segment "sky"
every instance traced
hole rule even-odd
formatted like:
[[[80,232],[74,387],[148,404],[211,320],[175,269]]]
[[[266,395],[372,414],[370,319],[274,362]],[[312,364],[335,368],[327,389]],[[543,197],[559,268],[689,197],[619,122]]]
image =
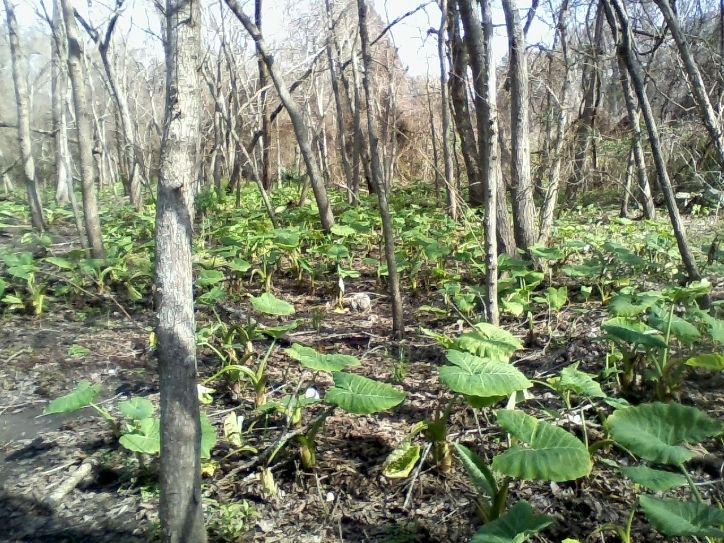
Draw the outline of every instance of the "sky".
[[[440,21],[440,11],[435,1],[423,9],[406,18],[391,29],[390,35],[398,50],[401,61],[411,75],[438,77],[438,69],[436,37],[427,35],[427,29],[439,27]],[[161,43],[154,35],[159,33],[159,16],[151,0],[126,0],[126,8],[117,30],[127,37],[131,46],[135,48],[145,48],[152,54],[162,57]],[[304,11],[307,0],[264,0],[264,31],[266,39],[274,44],[283,44],[295,32],[294,17]],[[423,0],[373,0],[374,6],[384,21],[390,21],[420,5]],[[45,26],[37,14],[41,1],[51,10],[52,0],[16,0],[18,19],[21,25]],[[504,17],[498,1],[493,0],[493,22],[496,27],[496,37],[493,43],[494,59],[501,60],[507,52],[507,42],[504,26]],[[74,0],[77,9],[84,14],[88,14],[88,6],[92,6],[91,20],[97,24],[103,21],[104,13],[109,13],[107,6],[113,4],[115,0]],[[531,42],[550,42],[550,29],[537,19],[531,27],[528,37]],[[248,14],[253,14],[253,1],[248,0],[243,4]],[[522,3],[521,8],[521,18],[525,17],[530,3]],[[217,0],[204,0],[215,4]]]

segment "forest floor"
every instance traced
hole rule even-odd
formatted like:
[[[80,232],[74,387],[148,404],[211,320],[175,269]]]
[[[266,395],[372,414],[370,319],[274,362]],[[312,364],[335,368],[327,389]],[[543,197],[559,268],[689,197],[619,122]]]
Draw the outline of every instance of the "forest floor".
[[[460,466],[441,474],[428,461],[408,479],[392,480],[381,475],[385,459],[408,435],[413,425],[428,418],[446,395],[436,375],[445,353],[436,343],[419,333],[420,326],[455,336],[463,322],[417,310],[431,301],[426,293],[406,294],[407,334],[402,345],[392,345],[388,338],[390,309],[382,288],[365,276],[350,283],[347,289],[370,294],[373,307],[363,312],[331,310],[329,290],[321,286],[313,290],[280,280],[274,287],[279,296],[295,305],[302,325],[287,338],[326,353],[353,354],[363,361],[362,374],[395,384],[408,394],[406,402],[394,411],[373,416],[353,416],[335,410],[318,436],[318,466],[313,472],[301,469],[292,450],[275,458],[272,469],[279,492],[270,497],[259,480],[257,465],[229,476],[234,467],[255,457],[253,452],[240,453],[220,442],[211,455],[219,468],[204,477],[204,494],[209,500],[209,523],[212,540],[282,542],[467,542],[477,528],[474,493]],[[66,393],[84,378],[103,385],[103,401],[110,402],[133,394],[158,402],[157,363],[148,345],[152,321],[151,309],[137,309],[124,316],[112,302],[91,299],[65,307],[59,302],[42,316],[5,315],[0,346],[0,542],[129,542],[153,540],[158,529],[157,514],[156,460],[144,464],[120,447],[107,423],[88,409],[77,415],[41,416],[48,401]],[[558,543],[565,538],[605,542],[619,541],[613,534],[594,534],[602,525],[624,525],[637,496],[633,483],[618,476],[599,462],[590,476],[573,483],[513,483],[510,502],[523,499],[558,522],[537,540]],[[503,326],[525,342],[525,349],[515,356],[515,365],[533,380],[544,380],[575,361],[583,371],[596,374],[604,367],[607,349],[600,327],[606,310],[598,301],[573,302],[549,318],[538,315],[533,331],[520,319],[503,321]],[[723,374],[702,376],[688,376],[679,401],[701,408],[715,419],[724,420]],[[451,419],[450,436],[473,447],[483,443],[489,456],[503,450],[502,434],[462,407]],[[270,358],[268,387],[272,398],[293,391],[312,376],[278,349]],[[217,386],[214,404],[204,408],[217,427],[230,409],[254,418],[250,393]],[[286,430],[277,418],[260,418],[245,438],[261,451]],[[700,488],[715,501],[724,499],[724,486],[715,465],[701,463],[694,470],[697,480],[712,482]],[[90,457],[95,461],[93,473],[58,501],[52,497]],[[634,523],[634,542],[664,541],[637,513]],[[528,409],[542,414],[557,396],[538,387]],[[204,353],[198,361],[202,379],[218,370],[218,361]],[[587,427],[589,440],[603,435],[594,415]],[[215,316],[201,310],[196,314],[199,328],[213,321]],[[326,389],[332,379],[315,375],[315,386]],[[721,440],[710,453],[716,458],[724,458]],[[263,354],[270,342],[257,341],[254,348]],[[228,504],[248,502],[249,509],[229,509]],[[626,462],[624,454],[610,451],[617,460]],[[714,297],[722,298],[721,284]]]

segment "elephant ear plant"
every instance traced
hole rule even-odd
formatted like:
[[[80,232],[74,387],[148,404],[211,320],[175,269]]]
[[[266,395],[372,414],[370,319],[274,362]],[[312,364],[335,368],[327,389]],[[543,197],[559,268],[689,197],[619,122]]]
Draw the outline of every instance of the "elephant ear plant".
[[[88,381],[81,381],[73,391],[52,401],[44,411],[44,415],[74,413],[86,408],[90,408],[96,411],[110,426],[122,447],[139,455],[139,459],[141,454],[155,455],[160,453],[160,421],[156,413],[156,406],[146,398],[135,397],[119,402],[115,406],[121,416],[115,417],[111,411],[97,404],[96,400],[102,389],[100,385],[92,384]],[[217,440],[216,431],[206,415],[201,415],[201,458],[208,459]]]
[[[696,408],[674,403],[648,403],[633,407],[618,410],[608,417],[605,425],[610,436],[618,446],[649,464],[626,467],[618,466],[621,472],[635,483],[652,492],[662,493],[688,485],[691,491],[691,498],[687,500],[663,498],[650,494],[642,494],[639,498],[639,505],[654,528],[666,536],[694,538],[724,538],[724,512],[720,507],[707,504],[685,465],[695,456],[690,446],[723,435],[724,426]],[[631,525],[635,509],[626,527],[616,529],[625,543],[631,543]],[[672,467],[675,471],[664,470],[664,466]]]
[[[362,365],[358,358],[348,355],[319,353],[315,349],[294,343],[291,348],[286,349],[285,353],[291,358],[298,361],[302,367],[313,372],[315,376],[320,372],[332,375],[334,385],[328,389],[324,397],[320,398],[313,381],[303,396],[289,396],[272,404],[272,408],[288,417],[291,426],[301,428],[303,409],[316,403],[320,400],[332,407],[337,407],[350,414],[361,415],[373,414],[391,409],[402,403],[406,397],[405,393],[388,384],[344,371]],[[322,416],[303,433],[297,436],[301,463],[305,469],[313,469],[316,464],[316,436],[322,428],[326,417]]]

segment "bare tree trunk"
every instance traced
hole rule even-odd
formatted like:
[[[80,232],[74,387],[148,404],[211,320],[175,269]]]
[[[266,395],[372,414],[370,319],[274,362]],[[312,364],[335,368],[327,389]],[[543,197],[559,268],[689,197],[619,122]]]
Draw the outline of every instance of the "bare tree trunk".
[[[437,34],[437,41],[441,91],[441,140],[444,169],[444,178],[450,216],[455,221],[458,217],[458,197],[453,172],[452,153],[450,141],[450,107],[448,95],[446,56],[445,47],[445,38],[447,22],[447,11],[444,0],[439,0],[439,6],[441,10],[441,19]]]
[[[241,8],[238,0],[224,0],[237,17],[255,42],[258,53],[264,61],[281,101],[286,109],[292,123],[302,156],[305,162],[310,183],[314,193],[319,212],[323,230],[329,232],[334,223],[334,218],[323,179],[312,148],[309,130],[305,123],[303,113],[292,97],[268,50],[259,30]]]
[[[600,78],[598,58],[602,53],[603,23],[603,13],[599,4],[596,11],[595,27],[593,41],[590,45],[590,59],[586,59],[582,72],[582,87],[584,94],[581,113],[579,117],[575,140],[575,153],[573,163],[573,175],[566,188],[566,194],[571,198],[584,182],[586,178],[586,165],[588,157],[589,148],[591,144],[597,111],[598,101],[597,97],[600,91]]]
[[[606,12],[609,24],[614,35],[618,35],[617,42],[618,53],[624,60],[643,115],[649,137],[649,141],[660,184],[672,225],[681,257],[690,281],[700,280],[701,276],[687,240],[685,229],[678,210],[673,189],[669,177],[653,112],[644,87],[644,80],[639,62],[633,50],[632,35],[627,13],[620,0],[601,0]],[[615,20],[611,5],[615,11]]]
[[[712,105],[697,64],[692,54],[685,36],[680,26],[678,18],[668,0],[655,0],[670,30],[675,41],[684,66],[688,85],[693,95],[700,114],[713,144],[720,167],[724,170],[724,138],[716,114]],[[724,61],[720,58],[720,63]]]
[[[628,217],[629,211],[629,206],[631,191],[631,180],[633,176],[634,164],[634,149],[632,147],[628,154],[627,165],[625,176],[623,192],[619,216],[623,218]]]
[[[194,203],[194,185],[197,180],[200,162],[200,124],[201,112],[199,74],[201,61],[200,40],[202,19],[199,0],[167,0],[165,6],[166,100],[156,218],[156,291],[157,327],[161,404],[160,518],[162,527],[162,541],[169,543],[204,543],[206,539],[202,510],[200,444],[201,437],[200,416],[196,386],[196,356],[192,274],[192,222]]]
[[[569,4],[568,0],[564,0],[561,5],[557,27],[565,73],[558,103],[558,116],[555,134],[555,144],[552,151],[553,159],[549,175],[549,180],[541,210],[540,223],[540,230],[537,242],[545,246],[551,236],[555,211],[558,201],[560,181],[560,175],[566,127],[568,122],[567,106],[571,87],[571,72],[569,62],[567,36],[567,29]]]
[[[512,157],[511,178],[513,193],[513,223],[517,246],[525,251],[537,242],[536,221],[537,214],[533,197],[533,186],[530,170],[530,153],[528,111],[528,76],[524,37],[517,6],[515,0],[502,0],[508,34],[509,52],[509,71],[511,94],[511,141]]]
[[[497,203],[500,167],[500,160],[497,145],[497,107],[495,77],[495,67],[492,55],[492,44],[493,30],[491,18],[491,8],[489,0],[482,0],[481,5],[482,23],[470,0],[457,0],[466,40],[475,96],[475,105],[478,134],[478,152],[485,210],[484,228],[485,232],[486,266],[486,311],[489,322],[497,325],[499,321],[497,286]]]
[[[367,26],[367,9],[366,0],[357,0],[361,51],[363,62],[363,84],[366,100],[367,119],[370,147],[372,182],[377,192],[382,222],[385,247],[385,253],[388,269],[388,283],[392,307],[393,333],[396,338],[401,339],[404,333],[404,315],[395,255],[394,234],[387,198],[388,189],[382,185],[382,167],[379,152],[379,144],[377,124],[372,106],[374,91],[372,79],[370,74],[372,59],[369,48],[369,36]]]
[[[61,0],[68,43],[68,72],[73,94],[73,100],[75,112],[82,187],[85,229],[92,258],[105,259],[97,200],[93,160],[93,142],[91,126],[86,99],[86,87],[83,66],[83,53],[73,8],[70,0]]]
[[[325,0],[325,6],[327,18],[327,28],[326,49],[329,66],[330,76],[335,105],[336,117],[338,149],[343,168],[348,195],[348,200],[351,204],[358,195],[354,193],[353,184],[353,173],[349,158],[347,146],[347,137],[344,122],[344,109],[339,84],[339,78],[343,75],[337,73],[337,66],[338,60],[336,38],[333,23],[332,12],[330,0]]]
[[[271,182],[270,169],[271,165],[270,158],[271,140],[270,123],[270,119],[268,107],[268,94],[266,88],[268,84],[267,71],[263,58],[258,57],[258,71],[260,96],[259,94],[261,122],[261,135],[260,140],[262,152],[261,165],[261,181],[264,188],[267,192],[271,187]],[[262,18],[263,0],[255,0],[255,24],[259,32],[262,33]]]
[[[426,82],[426,90],[430,131],[430,136],[432,151],[434,177],[435,197],[436,201],[439,201],[440,192],[440,188],[443,183],[443,178],[440,172],[439,163],[439,156],[437,138],[437,131],[435,123],[434,108],[432,101],[432,95],[429,82],[429,75]]]
[[[55,146],[56,185],[56,201],[61,206],[70,203],[71,199],[72,171],[70,167],[70,155],[67,134],[67,117],[66,113],[67,99],[67,43],[59,0],[53,0],[52,41],[52,52],[51,81],[53,123]]]
[[[38,191],[35,175],[35,165],[32,153],[32,145],[30,127],[30,115],[28,101],[29,95],[26,78],[27,63],[20,47],[15,9],[12,0],[3,0],[5,7],[11,57],[12,75],[14,81],[18,127],[18,139],[23,165],[24,182],[26,189],[31,215],[31,221],[34,229],[42,232],[45,227],[42,205]]]
[[[647,172],[644,153],[642,143],[642,137],[640,128],[638,108],[635,101],[635,97],[631,88],[630,77],[627,68],[625,59],[619,54],[617,54],[619,72],[629,120],[632,132],[632,151],[638,183],[640,196],[642,200],[643,214],[646,219],[654,219],[656,214]]]

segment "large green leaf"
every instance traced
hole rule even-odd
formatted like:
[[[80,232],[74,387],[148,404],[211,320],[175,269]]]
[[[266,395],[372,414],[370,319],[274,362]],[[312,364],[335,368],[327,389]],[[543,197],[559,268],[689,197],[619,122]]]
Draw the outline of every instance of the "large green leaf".
[[[297,344],[293,344],[291,348],[286,349],[285,353],[292,358],[300,362],[303,367],[315,371],[320,371],[331,372],[340,371],[347,368],[361,366],[360,360],[353,356],[337,354],[323,354],[316,351],[315,349]]]
[[[149,400],[142,397],[135,397],[126,401],[120,402],[117,407],[122,414],[127,418],[138,421],[152,417],[155,411],[155,405]]]
[[[419,444],[413,444],[409,441],[405,441],[391,452],[386,461],[383,470],[383,475],[389,478],[407,478],[412,471],[420,458],[421,448]]]
[[[668,404],[656,402],[618,410],[607,418],[606,427],[611,436],[616,442],[643,459],[662,464],[681,465],[694,455],[685,445],[698,443],[708,438],[719,435],[723,430],[722,424],[714,420],[698,409],[674,403]]]
[[[211,451],[217,442],[217,433],[215,428],[212,424],[210,420],[206,415],[202,414],[200,417],[201,434],[200,453],[200,457],[203,459],[209,459],[211,456]]]
[[[639,295],[623,294],[618,294],[609,302],[608,309],[613,315],[623,317],[633,317],[644,313],[662,297],[648,294]]]
[[[251,301],[253,308],[257,311],[268,315],[279,316],[287,316],[295,313],[295,309],[293,305],[283,300],[277,298],[273,295],[269,293],[264,293],[257,297],[252,297]]]
[[[357,414],[369,414],[384,411],[398,405],[404,401],[406,395],[389,384],[379,382],[362,376],[341,372],[333,372],[334,386],[326,393],[324,401],[336,406],[350,413]]]
[[[556,288],[551,286],[545,291],[545,298],[550,309],[554,311],[559,311],[568,301],[568,291],[566,286]]]
[[[652,328],[641,322],[632,322],[622,317],[615,317],[604,322],[602,327],[612,339],[620,341],[627,344],[638,345],[651,348],[666,348],[666,342],[656,329]]]
[[[497,484],[491,471],[484,459],[468,448],[461,444],[457,443],[454,445],[464,469],[478,491],[482,493],[489,499],[494,499],[497,492]]]
[[[646,466],[628,466],[619,468],[621,472],[635,483],[640,485],[650,490],[658,492],[664,492],[674,488],[687,486],[687,479],[683,474],[660,470],[650,468]]]
[[[160,451],[160,423],[159,419],[154,417],[145,419],[138,421],[136,431],[124,434],[119,440],[119,443],[125,448],[132,451],[144,454],[158,454]]]
[[[492,467],[497,471],[516,478],[526,480],[565,481],[577,479],[590,473],[592,465],[588,449],[578,438],[561,428],[539,420],[520,411],[508,410],[499,410],[497,414],[497,421],[500,426],[514,437],[529,445],[528,447],[515,446],[494,458]]]
[[[88,406],[94,401],[102,389],[101,385],[93,384],[88,381],[81,381],[73,391],[52,401],[46,408],[44,414],[68,413],[73,412]]]
[[[211,269],[203,269],[199,274],[197,279],[197,283],[202,286],[210,286],[215,285],[224,281],[225,280],[225,276],[223,272],[219,270]]]
[[[440,381],[454,392],[470,396],[482,397],[507,396],[516,391],[531,387],[532,383],[516,368],[509,363],[481,358],[472,354],[454,350],[448,350],[446,359],[453,364],[440,367]]]
[[[640,504],[649,521],[660,532],[668,536],[699,537],[709,537],[720,538],[724,537],[724,511],[720,508],[693,501],[682,501],[656,498],[643,494],[639,499]]]
[[[692,343],[700,338],[700,333],[694,325],[682,318],[672,314],[670,319],[670,314],[660,311],[653,313],[649,319],[649,324],[663,334],[666,334],[669,324],[669,319],[671,321],[670,328],[672,335],[685,343]]]
[[[607,396],[603,391],[599,383],[590,375],[578,369],[578,362],[564,368],[561,372],[560,379],[557,384],[559,388],[566,391],[570,391],[581,396],[592,398],[604,398]]]
[[[506,514],[492,522],[486,524],[473,536],[472,543],[522,543],[554,523],[554,518],[543,515],[537,515],[529,504],[524,501],[519,501]]]
[[[555,261],[562,260],[565,256],[561,250],[557,248],[551,248],[540,246],[533,246],[529,248],[530,255],[546,260]]]
[[[710,353],[696,356],[688,359],[685,364],[692,367],[710,370],[713,371],[724,371],[724,354],[720,353]]]
[[[456,346],[461,350],[469,352],[478,356],[503,362],[507,362],[515,351],[523,347],[522,343],[508,331],[488,323],[479,323],[474,326],[474,331],[462,335],[456,342]]]

